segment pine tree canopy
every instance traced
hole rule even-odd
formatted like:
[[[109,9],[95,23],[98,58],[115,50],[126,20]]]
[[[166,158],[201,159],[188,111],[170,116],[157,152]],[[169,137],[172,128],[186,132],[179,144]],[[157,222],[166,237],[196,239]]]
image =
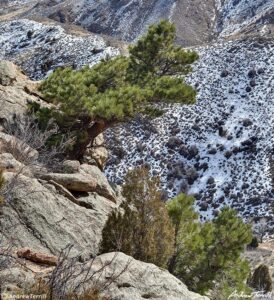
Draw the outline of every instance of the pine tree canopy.
[[[242,219],[238,217],[235,210],[225,207],[213,221],[204,223],[199,222],[198,216],[195,212],[194,207],[194,197],[181,194],[167,204],[169,215],[175,228],[175,253],[170,261],[169,270],[184,282],[187,286],[195,291],[203,294],[214,287],[227,296],[232,293],[234,289],[241,291],[248,291],[245,282],[249,273],[249,267],[247,262],[241,258],[245,246],[251,241],[252,237],[250,226],[244,223]]]
[[[174,103],[191,104],[195,103],[196,92],[192,87],[185,83],[184,76],[191,72],[191,64],[197,60],[198,56],[195,52],[183,50],[180,46],[175,46],[175,26],[167,21],[162,21],[158,24],[150,26],[147,34],[138,41],[136,45],[131,46],[128,57],[118,57],[111,59],[106,59],[94,67],[85,67],[80,70],[74,70],[70,68],[59,68],[42,83],[40,88],[46,100],[57,105],[61,112],[59,116],[59,126],[71,124],[72,127],[78,126],[78,130],[86,133],[86,140],[81,142],[77,149],[79,156],[83,155],[85,148],[99,134],[117,122],[126,121],[140,113],[153,117],[156,110],[160,110],[159,103]]]

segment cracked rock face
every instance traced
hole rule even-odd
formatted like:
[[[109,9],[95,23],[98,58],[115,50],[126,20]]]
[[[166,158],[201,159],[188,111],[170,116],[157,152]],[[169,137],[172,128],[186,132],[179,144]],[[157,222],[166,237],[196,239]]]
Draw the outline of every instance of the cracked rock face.
[[[172,300],[208,300],[208,298],[192,292],[188,290],[186,286],[179,280],[168,272],[167,270],[161,269],[152,264],[145,263],[134,259],[122,253],[111,253],[107,253],[97,257],[94,263],[93,270],[97,270],[99,269],[108,262],[113,261],[106,269],[102,278],[99,278],[99,282],[101,282],[113,274],[117,274],[122,273],[109,288],[109,289],[105,294],[112,299],[126,300],[131,299],[138,300],[149,299],[158,300],[156,299],[165,300],[167,299]],[[124,268],[125,272],[121,273]]]
[[[11,62],[7,61],[0,61],[0,115],[0,119],[10,119],[14,113],[21,115],[26,112],[28,101],[38,102],[39,100],[37,96],[34,96],[36,88],[36,84],[34,82],[30,81],[28,77],[24,75],[20,69],[15,65]]]
[[[69,244],[74,245],[71,255],[76,255],[83,254],[91,257],[96,255],[101,237],[101,233],[108,215],[116,206],[113,202],[95,193],[87,193],[76,196],[79,202],[89,204],[84,207],[76,204],[67,197],[58,192],[55,186],[45,181],[39,181],[36,179],[20,175],[16,182],[16,186],[10,196],[11,200],[2,209],[0,220],[0,226],[4,244],[12,243],[17,248],[29,248],[34,251],[56,255]],[[5,178],[8,184],[17,176],[13,173],[5,172]]]
[[[104,286],[108,283],[110,278],[115,278],[100,295],[112,299],[127,300],[131,299],[138,300],[148,299],[157,300],[209,300],[208,298],[190,291],[182,282],[172,275],[166,270],[160,268],[154,265],[136,260],[122,253],[117,252],[104,254],[97,257],[92,261],[86,261],[85,266],[89,268],[91,264],[90,274],[94,274],[93,282],[86,282],[86,288],[88,289],[94,286],[95,281],[97,286]],[[19,282],[21,287],[25,287],[27,291],[32,285],[34,281],[34,274],[27,269],[20,268],[11,265],[8,270],[0,271],[0,280],[5,278],[5,282],[2,287],[2,291],[7,294],[12,293],[12,290],[18,289],[15,284]],[[35,268],[36,272],[39,271],[40,276],[47,276],[52,270],[52,268],[46,268],[39,265],[34,265],[28,261],[22,261],[31,269]],[[70,280],[70,285],[74,288],[79,282],[83,282],[83,277],[85,273],[79,276],[80,272],[73,280]],[[35,258],[42,256],[39,252]],[[80,269],[83,263],[78,263]],[[105,265],[103,272],[101,270]]]
[[[98,167],[93,165],[84,164],[79,167],[79,172],[67,173],[47,173],[42,175],[42,178],[47,180],[56,182],[56,183],[61,185],[65,188],[70,191],[79,192],[95,192],[100,195],[116,203],[116,196],[114,191],[111,187],[103,173],[102,173]]]

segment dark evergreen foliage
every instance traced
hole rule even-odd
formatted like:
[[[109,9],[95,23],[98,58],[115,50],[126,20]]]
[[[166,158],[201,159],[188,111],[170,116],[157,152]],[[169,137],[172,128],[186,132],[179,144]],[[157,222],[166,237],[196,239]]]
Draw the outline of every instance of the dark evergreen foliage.
[[[257,237],[253,237],[251,242],[248,246],[252,248],[257,248],[259,245]]]
[[[198,217],[193,208],[194,198],[182,194],[177,197],[168,203],[169,214],[175,227],[176,237],[175,253],[170,262],[169,269],[172,273],[182,280],[192,290],[202,293],[217,287],[216,282],[222,283],[218,287],[225,294],[234,289],[245,290],[246,287],[244,283],[248,276],[249,272],[248,263],[241,259],[241,254],[244,250],[244,246],[251,242],[251,231],[250,226],[245,224],[237,215],[236,211],[229,208],[224,208],[220,213],[218,217],[212,221],[204,224],[200,223]]]
[[[268,266],[267,266],[263,264],[256,268],[250,280],[249,281],[249,285],[254,289],[258,291],[262,291],[265,293],[272,292],[272,280],[270,275]]]
[[[121,209],[114,212],[110,215],[106,224],[103,230],[100,252],[103,253],[113,251],[121,251],[138,259],[147,262],[153,263],[161,267],[166,267],[169,259],[173,253],[174,239],[174,230],[165,205],[162,201],[162,194],[160,191],[160,182],[158,177],[150,177],[148,171],[145,167],[141,167],[129,172],[126,178],[126,182],[123,188],[123,193],[126,200]]]

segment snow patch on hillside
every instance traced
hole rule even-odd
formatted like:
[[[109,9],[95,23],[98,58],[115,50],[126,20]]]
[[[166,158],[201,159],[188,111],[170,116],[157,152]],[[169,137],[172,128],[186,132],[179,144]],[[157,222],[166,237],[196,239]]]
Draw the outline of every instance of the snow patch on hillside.
[[[119,54],[119,50],[106,45],[104,39],[96,35],[77,36],[66,33],[64,29],[60,26],[52,25],[45,25],[34,21],[26,20],[15,20],[13,21],[0,23],[0,59],[5,59],[15,61],[18,65],[19,63],[32,79],[40,79],[44,77],[59,66],[68,66],[80,67],[87,64],[92,66],[108,56],[111,57]]]

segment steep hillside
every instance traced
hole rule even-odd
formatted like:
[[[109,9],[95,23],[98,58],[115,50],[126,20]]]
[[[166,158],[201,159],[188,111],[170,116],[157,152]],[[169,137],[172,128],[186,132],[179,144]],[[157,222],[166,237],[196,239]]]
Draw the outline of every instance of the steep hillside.
[[[205,1],[199,0],[155,0],[145,1],[137,0],[119,1],[113,0],[107,1],[81,0],[76,2],[71,0],[19,0],[17,1],[7,0],[0,3],[0,15],[6,15],[10,18],[19,17],[35,18],[48,17],[62,23],[71,23],[80,25],[92,32],[97,33],[110,35],[126,41],[133,41],[144,32],[149,24],[153,23],[162,18],[170,19],[175,23],[178,29],[178,41],[184,45],[195,45],[207,42],[218,37],[228,37],[246,33],[253,33],[262,30],[269,33],[273,30],[272,26],[273,20],[274,0],[256,0],[252,1],[240,0],[209,0]]]
[[[269,161],[273,148],[273,117],[274,113],[273,90],[273,82],[274,64],[273,57],[274,41],[262,38],[219,43],[204,47],[196,48],[201,57],[188,81],[199,90],[197,104],[191,107],[185,106],[173,106],[166,108],[167,114],[151,123],[139,120],[108,133],[112,155],[107,172],[110,178],[117,182],[121,180],[128,167],[145,163],[151,166],[152,172],[161,176],[171,197],[181,191],[196,194],[197,202],[204,216],[209,217],[219,207],[227,203],[236,208],[245,216],[269,214],[268,204],[273,197],[272,179],[269,170]]]
[[[14,20],[0,23],[0,58],[14,61],[21,65],[28,74],[35,79],[41,79],[58,66],[82,66],[86,64],[92,65],[99,62],[103,58],[114,56],[119,54],[119,50],[107,45],[104,39],[95,35],[79,35],[67,33],[61,26],[42,24],[34,21],[26,20]]]
[[[80,24],[92,31],[107,34],[132,41],[145,31],[147,24],[157,21],[161,16],[175,21],[178,29],[178,40],[183,44],[201,44],[213,38],[218,39],[214,43],[195,47],[201,57],[188,81],[198,89],[198,103],[192,107],[168,107],[166,117],[157,119],[152,124],[139,120],[113,131],[109,132],[109,145],[112,151],[112,156],[106,171],[110,179],[116,182],[121,182],[126,171],[129,167],[143,163],[150,164],[153,173],[161,176],[170,197],[181,191],[197,194],[197,206],[205,217],[211,217],[225,202],[238,209],[245,217],[269,214],[270,210],[269,205],[273,196],[271,168],[271,155],[273,151],[273,76],[274,66],[273,55],[274,43],[271,36],[273,0],[263,1],[226,0],[202,2],[198,0],[158,1],[93,1],[83,0],[76,3],[72,1],[30,1],[9,1],[2,5],[2,18],[8,11],[11,19],[22,16],[39,19],[39,16],[46,16],[64,22]],[[36,21],[20,20],[0,22],[0,58],[15,61],[34,79],[41,79],[58,66],[69,65],[80,67],[86,64],[92,65],[104,57],[117,55],[120,51],[110,46],[103,38],[93,34],[70,34],[60,26],[42,24]],[[251,33],[244,38],[242,33]]]
[[[219,15],[217,25],[217,30],[221,36],[228,36],[233,34],[244,33],[256,33],[257,31],[264,30],[271,32],[273,22],[274,4],[274,0],[255,0],[251,1],[239,0],[236,1],[232,0],[221,0],[219,8]]]
[[[9,1],[10,6],[2,5],[2,15],[11,11],[17,12],[17,16],[32,18],[47,17],[63,23],[72,23],[80,25],[92,32],[97,33],[110,35],[126,41],[132,41],[145,32],[148,25],[157,21],[163,18],[169,19],[175,22],[178,28],[178,38],[180,42],[186,45],[198,44],[202,42],[207,42],[211,37],[215,19],[215,5],[214,0],[203,1],[199,0],[189,1],[191,0],[149,0],[143,1],[139,0],[121,1],[112,0],[108,1],[80,0],[76,2],[71,0],[57,1],[48,0],[40,1],[26,0],[20,5],[15,5],[14,1]]]

